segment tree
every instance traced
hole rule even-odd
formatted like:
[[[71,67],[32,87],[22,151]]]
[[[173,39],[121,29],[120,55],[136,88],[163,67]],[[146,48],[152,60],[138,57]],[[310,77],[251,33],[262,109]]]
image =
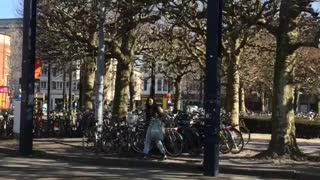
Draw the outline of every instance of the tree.
[[[180,36],[184,35],[184,33],[181,33],[181,28],[174,29],[168,24],[156,24],[148,28],[150,29],[145,32],[143,32],[144,36],[139,40],[145,42],[145,46],[141,50],[142,53],[147,60],[145,66],[149,68],[154,68],[155,61],[163,63],[163,68],[158,72],[165,75],[168,79],[174,83],[175,92],[174,97],[174,112],[177,112],[181,110],[181,101],[182,99],[181,84],[184,76],[191,73],[195,73],[198,69],[199,71],[198,65],[194,60],[192,55],[189,54],[184,48],[183,42],[180,41]]]
[[[223,22],[224,27],[223,30],[223,53],[225,57],[227,69],[227,99],[226,103],[227,111],[231,113],[231,123],[235,124],[239,124],[239,93],[240,83],[239,68],[242,51],[247,42],[248,38],[253,35],[256,29],[255,24],[262,16],[265,9],[268,8],[269,1],[262,2],[259,0],[242,0],[238,1],[228,0],[225,2]],[[206,1],[202,0],[197,1],[188,0],[184,1],[174,1],[166,5],[166,9],[168,22],[183,29],[184,35],[180,39],[184,44],[184,48],[188,51],[199,64],[202,69],[205,70],[205,51],[206,31],[205,27],[206,23]]]
[[[52,58],[52,54],[48,54],[50,51],[55,53],[53,60],[56,61],[56,57],[60,59],[60,63],[63,64],[67,61],[81,60],[84,62],[81,66],[81,84],[83,92],[83,104],[85,109],[89,110],[93,110],[93,103],[92,101],[94,84],[95,70],[96,66],[95,61],[98,49],[97,35],[98,29],[98,15],[97,4],[93,1],[89,1],[85,2],[80,0],[72,1],[58,0],[60,1],[46,0],[39,1],[39,27],[40,31],[38,44],[41,44],[40,48],[43,46],[48,48],[40,50],[46,58]],[[67,53],[69,58],[65,59]]]
[[[257,156],[285,157],[298,158],[301,154],[296,141],[294,114],[294,77],[295,67],[297,60],[296,50],[302,46],[317,46],[317,41],[313,33],[306,33],[314,29],[314,26],[307,26],[307,28],[302,28],[301,25],[306,25],[303,23],[309,21],[314,24],[313,18],[302,13],[307,12],[313,16],[317,15],[310,7],[311,0],[298,1],[296,0],[281,0],[280,3],[279,16],[278,21],[273,23],[267,22],[267,20],[261,21],[261,24],[268,29],[268,31],[274,35],[276,39],[276,56],[274,69],[272,115],[272,134],[270,143],[267,151]],[[269,19],[275,19],[275,17],[269,17]]]
[[[265,30],[261,30],[255,34],[255,36],[249,39],[247,45],[245,46],[241,56],[240,73],[241,84],[243,83],[243,91],[247,92],[246,94],[254,92],[260,97],[261,101],[261,110],[264,112],[269,111],[269,105],[268,101],[272,94],[272,87],[273,71],[275,55],[275,39],[273,35],[269,33]],[[240,98],[243,103],[245,98]],[[246,110],[242,109],[243,113]],[[244,95],[245,93],[241,94]]]
[[[182,98],[181,85],[183,77],[188,74],[195,73],[198,69],[193,60],[192,57],[188,57],[187,52],[186,53],[184,49],[181,48],[184,46],[181,46],[180,41],[174,41],[169,44],[164,43],[165,47],[170,49],[166,52],[164,51],[165,53],[163,61],[165,62],[165,67],[162,72],[168,77],[168,78],[173,80],[175,89],[174,102],[174,112],[177,112],[181,110],[181,102]]]
[[[133,69],[132,63],[134,63],[137,47],[137,32],[142,25],[149,23],[153,23],[160,19],[160,12],[156,10],[158,6],[160,6],[162,1],[153,0],[149,1],[143,0],[139,1],[125,0],[117,1],[110,3],[110,7],[114,13],[114,16],[113,16],[107,20],[108,23],[114,38],[112,39],[111,46],[111,51],[117,60],[118,61],[117,66],[116,82],[114,99],[113,110],[113,116],[121,118],[127,114],[128,94],[130,79],[130,73]]]
[[[319,114],[320,106],[320,72],[320,66],[319,61],[320,55],[320,51],[318,48],[302,47],[297,50],[297,62],[295,76],[295,92],[294,97],[295,101],[294,103],[295,111],[299,110],[298,109],[299,101],[299,95],[301,92],[305,94],[314,95],[317,99],[317,111]]]

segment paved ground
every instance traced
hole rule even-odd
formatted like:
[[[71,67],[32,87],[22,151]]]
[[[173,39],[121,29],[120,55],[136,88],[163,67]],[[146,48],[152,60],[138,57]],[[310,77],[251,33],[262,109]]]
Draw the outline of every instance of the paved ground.
[[[168,180],[173,179],[177,180],[181,179],[207,179],[236,180],[265,179],[258,176],[247,176],[239,175],[221,174],[217,177],[204,177],[200,172],[188,172],[170,171],[167,169],[159,169],[137,168],[112,167],[96,166],[92,166],[84,164],[67,162],[60,160],[52,160],[37,158],[30,158],[8,157],[6,155],[0,154],[0,179],[164,179]]]
[[[141,156],[137,156],[136,154],[127,156],[119,156],[84,152],[81,147],[81,139],[68,138],[62,139],[49,138],[45,139],[34,139],[34,149],[41,154],[45,154],[45,156],[39,156],[58,160],[62,159],[67,162],[75,162],[87,167],[95,166],[104,167],[126,167],[132,170],[132,167],[159,169],[179,169],[193,174],[197,171],[201,177],[201,167],[202,157],[191,157],[186,155],[176,158],[170,158],[163,162],[154,157],[147,161],[141,160]],[[247,145],[242,153],[238,154],[229,154],[220,156],[220,168],[221,172],[226,173],[259,176],[278,178],[306,179],[312,179],[317,176],[320,180],[320,171],[319,162],[315,162],[303,161],[299,162],[293,161],[258,160],[250,158],[254,155],[266,149],[271,135],[256,134],[252,134],[252,142]],[[308,140],[304,139],[297,139],[298,143],[302,151],[310,155],[320,157],[320,139],[312,139]],[[17,148],[17,144],[15,140],[9,140],[5,141],[0,141],[0,150],[10,150],[15,151]],[[304,175],[310,175],[308,177]]]

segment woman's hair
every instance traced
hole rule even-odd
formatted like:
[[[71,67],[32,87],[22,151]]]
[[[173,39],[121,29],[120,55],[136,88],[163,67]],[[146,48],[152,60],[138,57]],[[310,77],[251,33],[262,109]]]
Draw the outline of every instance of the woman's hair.
[[[153,98],[149,97],[148,96],[146,103],[146,107],[149,108],[150,108],[155,105],[155,100]],[[152,99],[153,101],[153,103],[150,107],[149,103],[149,100]]]

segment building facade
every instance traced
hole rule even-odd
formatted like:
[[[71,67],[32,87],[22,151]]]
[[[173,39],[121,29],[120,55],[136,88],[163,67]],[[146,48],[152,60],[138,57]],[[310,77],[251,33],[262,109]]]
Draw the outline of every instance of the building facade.
[[[9,109],[10,107],[11,102],[10,101],[10,91],[8,87],[9,67],[10,58],[11,54],[11,48],[10,44],[11,40],[10,41],[10,36],[4,34],[0,34],[0,109]]]
[[[12,93],[12,97],[16,99],[18,99],[20,94],[20,85],[19,80],[21,76],[22,53],[22,43],[23,39],[22,34],[23,26],[23,22],[22,18],[17,18],[15,19],[0,19],[0,33],[6,35],[10,37],[10,48],[11,46],[10,55],[10,60],[8,65],[9,69],[14,69],[14,71],[10,71],[8,77],[7,82],[8,80],[8,85]]]
[[[174,80],[169,78],[162,73],[166,66],[166,62],[157,62],[154,70],[155,74],[155,99],[157,104],[161,105],[165,110],[171,105],[173,105],[175,90],[174,84]],[[196,105],[201,106],[201,103],[203,95],[203,90],[202,81],[200,73],[196,75],[185,75],[182,80],[180,89],[181,89],[182,100],[181,101],[181,107],[189,105]],[[142,103],[145,103],[146,99],[150,96],[151,82],[151,69],[146,69],[143,76],[142,99]]]
[[[50,69],[50,74],[51,78],[50,83],[50,109],[55,110],[62,110],[71,98],[73,102],[73,108],[77,108],[78,103],[75,103],[79,96],[80,71],[81,70],[74,70],[70,72],[69,68],[67,68],[64,70],[56,66],[52,66]],[[41,101],[45,104],[44,100],[47,101],[48,97],[48,73],[49,69],[48,68],[48,64],[44,64],[41,76],[39,77],[35,86],[35,95],[37,99]],[[69,90],[71,90],[71,97],[69,97]],[[71,72],[71,82],[70,79],[70,74]],[[65,100],[65,104],[63,103]],[[65,94],[65,99],[64,97]]]

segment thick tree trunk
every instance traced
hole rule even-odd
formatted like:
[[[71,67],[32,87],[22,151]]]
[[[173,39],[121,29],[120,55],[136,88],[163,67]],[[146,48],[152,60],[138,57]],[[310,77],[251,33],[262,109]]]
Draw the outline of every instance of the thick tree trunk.
[[[175,86],[174,104],[174,111],[175,113],[181,110],[181,98],[182,100],[181,91],[181,83],[182,77],[180,76],[178,76],[175,80],[174,84]]]
[[[227,112],[231,114],[231,123],[234,124],[239,124],[239,94],[240,84],[239,67],[240,56],[239,54],[235,54],[231,52],[229,58],[229,65],[227,74],[228,78],[227,87],[227,108]]]
[[[296,58],[295,50],[299,47],[297,43],[299,39],[300,33],[299,29],[297,26],[301,17],[302,6],[308,7],[309,1],[286,0],[282,0],[280,7],[280,21],[276,36],[277,44],[275,67],[274,75],[272,113],[272,135],[268,150],[257,156],[285,157],[294,159],[299,158],[302,154],[298,147],[296,140],[294,114],[294,70]]]
[[[130,64],[131,63],[118,60],[116,76],[115,92],[114,96],[113,109],[113,116],[116,118],[122,118],[126,116],[127,114],[128,106],[127,108],[128,102],[128,96],[129,86],[130,68]]]
[[[245,98],[245,93],[244,86],[243,82],[240,83],[240,87],[239,94],[240,92],[239,96],[240,98],[240,102],[239,106],[240,104],[240,109],[239,109],[241,114],[246,114]]]
[[[82,92],[83,103],[82,105],[85,110],[93,110],[93,98],[92,98],[94,94],[94,85],[95,75],[96,63],[94,62],[88,62],[82,65],[84,66],[83,69],[84,69],[83,73]],[[72,86],[71,84],[70,86]]]
[[[131,111],[135,110],[136,107],[134,106],[136,105],[135,102],[135,85],[134,70],[134,66],[133,68],[134,64],[132,63],[131,62],[130,75],[129,89],[130,97],[130,102],[129,111]]]
[[[278,156],[291,155],[289,156],[295,155],[300,152],[296,140],[295,132],[294,109],[293,105],[294,101],[294,92],[293,75],[295,59],[296,58],[294,53],[290,54],[284,49],[279,49],[277,53],[277,57],[275,66],[274,87],[274,91],[272,117],[272,136],[271,141],[269,145],[269,151]],[[289,45],[281,43],[283,48],[284,47]]]

